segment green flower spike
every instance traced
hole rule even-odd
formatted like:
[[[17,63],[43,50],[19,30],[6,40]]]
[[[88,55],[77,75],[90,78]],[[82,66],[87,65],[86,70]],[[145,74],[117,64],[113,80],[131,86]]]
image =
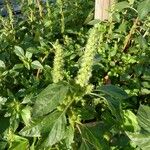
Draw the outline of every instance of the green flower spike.
[[[100,38],[99,33],[100,35],[98,28],[99,30],[99,25],[95,25],[95,27],[91,29],[89,36],[89,38],[87,42],[83,56],[82,55],[81,67],[78,72],[77,78],[76,79],[76,83],[80,85],[82,87],[87,86],[90,78],[92,74],[92,69],[94,57],[98,46],[99,40],[99,36]]]
[[[54,43],[55,55],[53,65],[52,78],[53,76],[53,82],[56,83],[62,80],[63,80],[64,75],[63,68],[64,64],[63,49],[61,45],[60,45],[58,41],[56,41],[55,45]]]

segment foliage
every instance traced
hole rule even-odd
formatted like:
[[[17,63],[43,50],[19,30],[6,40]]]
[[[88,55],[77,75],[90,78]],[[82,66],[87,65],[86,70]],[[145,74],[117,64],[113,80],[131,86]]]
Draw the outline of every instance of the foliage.
[[[109,20],[102,22],[98,20],[93,20],[94,1],[90,0],[71,0],[73,1],[62,0],[48,1],[42,2],[38,0],[35,2],[31,0],[25,1],[24,0],[17,2],[21,8],[21,15],[13,15],[13,9],[9,1],[5,1],[5,8],[9,16],[4,17],[0,16],[0,116],[0,150],[10,149],[11,150],[49,150],[54,149],[66,150],[70,149],[75,150],[107,150],[111,149],[116,150],[130,150],[139,149],[146,150],[150,148],[150,105],[149,101],[150,89],[150,43],[149,32],[150,26],[149,8],[150,0],[139,1],[135,0],[121,1],[114,5],[110,11],[111,16]]]

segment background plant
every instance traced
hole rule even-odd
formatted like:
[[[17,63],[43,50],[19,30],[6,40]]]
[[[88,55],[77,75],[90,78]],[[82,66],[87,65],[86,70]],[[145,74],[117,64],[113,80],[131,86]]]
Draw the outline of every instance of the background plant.
[[[93,15],[94,2],[89,0],[82,2],[78,0],[74,1],[60,0],[43,2],[39,1],[34,2],[30,0],[26,1],[17,2],[21,8],[21,15],[13,15],[13,8],[10,2],[5,0],[5,6],[8,16],[0,18],[0,89],[1,93],[0,98],[0,148],[13,150],[22,149],[24,150],[29,149],[33,150],[46,149],[94,149],[98,150],[103,149],[140,149],[147,150],[150,146],[149,123],[150,119],[148,118],[149,110],[149,93],[150,77],[149,58],[150,53],[149,28],[150,24],[149,11],[149,0],[141,1],[119,1],[112,10],[110,20],[104,22],[92,21]]]

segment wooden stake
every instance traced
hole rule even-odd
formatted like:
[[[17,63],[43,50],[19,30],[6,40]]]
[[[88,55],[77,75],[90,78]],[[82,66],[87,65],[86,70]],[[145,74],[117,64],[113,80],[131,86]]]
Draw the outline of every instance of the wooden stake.
[[[108,20],[109,16],[109,10],[114,1],[115,0],[96,0],[95,3],[95,19],[100,19],[101,21]]]

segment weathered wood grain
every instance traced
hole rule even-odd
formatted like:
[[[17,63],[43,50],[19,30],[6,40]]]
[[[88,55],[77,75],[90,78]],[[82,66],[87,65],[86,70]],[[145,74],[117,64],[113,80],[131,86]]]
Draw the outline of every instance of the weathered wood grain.
[[[95,19],[100,19],[102,21],[107,20],[109,17],[109,11],[108,11],[113,3],[115,1],[113,0],[95,0]]]

